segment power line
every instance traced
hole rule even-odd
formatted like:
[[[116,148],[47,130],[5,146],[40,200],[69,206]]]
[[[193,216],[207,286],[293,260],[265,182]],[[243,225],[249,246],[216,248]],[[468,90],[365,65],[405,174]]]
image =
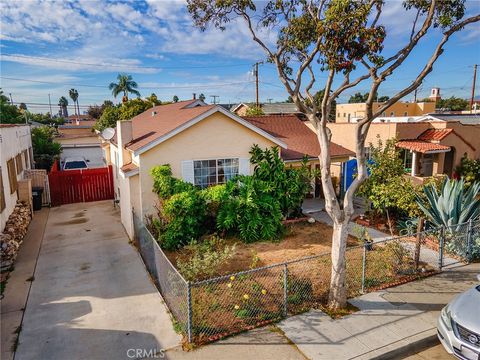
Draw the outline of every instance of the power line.
[[[139,85],[139,88],[150,89],[176,89],[187,88],[185,89],[197,88],[220,87],[234,85],[244,84],[247,82],[254,82],[250,80],[248,81],[237,82],[210,84],[195,84],[184,86],[178,86],[174,85],[166,86],[157,86],[153,87],[149,86],[143,86]],[[1,79],[16,81],[20,81],[38,83],[50,84],[67,86],[82,87],[87,87],[102,88],[106,89],[109,87],[105,85],[81,84],[61,83],[55,82],[43,81],[31,79],[18,78],[14,78],[10,77],[0,76]]]
[[[7,56],[30,59],[36,59],[49,62],[54,62],[72,64],[89,66],[106,67],[110,68],[114,67],[119,68],[131,67],[140,69],[151,70],[178,69],[197,69],[208,68],[229,67],[233,67],[250,66],[250,63],[229,64],[209,65],[199,65],[167,66],[160,67],[152,66],[143,66],[132,64],[119,64],[97,63],[87,63],[78,61],[49,58],[34,56],[29,56],[17,54],[10,54],[2,53],[0,57]],[[4,61],[12,61],[7,59]]]

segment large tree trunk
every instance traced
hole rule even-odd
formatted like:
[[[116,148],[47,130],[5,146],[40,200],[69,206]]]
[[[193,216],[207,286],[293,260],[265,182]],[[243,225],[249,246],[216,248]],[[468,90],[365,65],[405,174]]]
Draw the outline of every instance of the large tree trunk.
[[[338,223],[334,221],[332,240],[331,261],[332,259],[332,270],[330,285],[330,289],[328,303],[329,308],[334,309],[334,310],[346,307],[347,297],[347,291],[345,282],[346,274],[346,264],[345,255],[348,232],[348,226],[349,220]]]

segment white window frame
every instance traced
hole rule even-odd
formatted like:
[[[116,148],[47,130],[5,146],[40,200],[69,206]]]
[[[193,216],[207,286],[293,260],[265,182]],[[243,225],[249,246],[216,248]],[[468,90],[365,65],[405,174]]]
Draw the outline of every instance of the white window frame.
[[[215,162],[215,176],[216,182],[213,184],[208,184],[208,180],[206,188],[207,187],[226,183],[226,181],[222,182],[219,182],[219,166],[218,164],[219,160],[236,160],[237,162],[237,172],[236,176],[240,174],[240,161],[241,159],[237,157],[224,157],[220,158],[216,158],[200,159],[193,160],[193,184],[196,186],[202,186],[202,184],[198,184],[196,181],[197,176],[195,176],[195,162],[210,161],[214,160]],[[211,175],[206,175],[209,176]]]

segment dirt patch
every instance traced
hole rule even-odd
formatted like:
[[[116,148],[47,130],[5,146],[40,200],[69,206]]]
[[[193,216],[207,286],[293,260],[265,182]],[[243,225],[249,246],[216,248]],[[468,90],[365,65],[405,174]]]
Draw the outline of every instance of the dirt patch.
[[[72,218],[77,218],[84,217],[85,215],[85,213],[83,212],[78,212],[72,216],[74,217]]]
[[[246,244],[237,238],[229,238],[225,239],[228,245],[236,244],[236,251],[233,257],[229,260],[227,264],[222,265],[221,270],[217,275],[223,275],[240,271],[284,262],[314,255],[330,252],[331,246],[331,237],[333,232],[333,228],[326,224],[318,222],[311,224],[307,222],[302,222],[298,223],[293,223],[286,226],[286,232],[283,238],[277,241],[265,241]],[[179,258],[186,259],[189,255],[187,252],[165,252],[174,265]],[[359,245],[358,240],[352,236],[348,236],[347,246],[352,246]]]
[[[75,218],[75,219],[68,221],[55,223],[55,225],[70,225],[86,223],[89,220],[85,218]]]

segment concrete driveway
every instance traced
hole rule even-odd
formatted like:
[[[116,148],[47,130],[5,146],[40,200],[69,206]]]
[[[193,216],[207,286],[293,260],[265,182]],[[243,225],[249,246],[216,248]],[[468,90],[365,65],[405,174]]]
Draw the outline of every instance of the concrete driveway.
[[[181,339],[174,331],[168,314],[159,294],[147,275],[139,255],[130,244],[119,219],[119,212],[113,208],[112,200],[100,202],[72,204],[50,209],[49,215],[33,283],[27,304],[15,360],[38,359],[120,359],[143,358],[165,349],[173,348],[179,344]]]

